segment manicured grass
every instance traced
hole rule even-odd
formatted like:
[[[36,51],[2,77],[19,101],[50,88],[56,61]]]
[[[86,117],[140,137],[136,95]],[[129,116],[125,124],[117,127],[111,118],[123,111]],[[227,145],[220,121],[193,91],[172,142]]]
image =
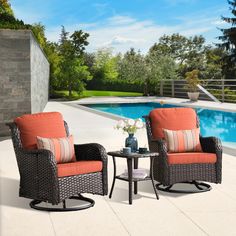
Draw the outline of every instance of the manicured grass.
[[[53,96],[60,97],[68,99],[78,99],[86,97],[99,96],[117,96],[122,97],[126,96],[129,97],[140,96],[144,95],[141,93],[133,92],[129,92],[111,91],[107,91],[89,90],[85,90],[81,93],[83,94],[78,94],[78,93],[74,91],[72,92],[72,96],[73,97],[69,98],[68,91],[63,91],[65,90],[61,91],[55,91]]]
[[[84,96],[89,96],[87,97],[94,96],[122,96],[120,97],[125,96],[142,96],[142,93],[132,92],[127,92],[111,91],[105,91],[89,90],[85,90],[83,93]]]

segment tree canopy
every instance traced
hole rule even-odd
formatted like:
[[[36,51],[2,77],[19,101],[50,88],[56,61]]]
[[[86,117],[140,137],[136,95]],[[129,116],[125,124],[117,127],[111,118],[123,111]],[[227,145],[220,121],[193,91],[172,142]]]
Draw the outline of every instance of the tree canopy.
[[[92,78],[88,70],[88,68],[84,63],[83,56],[85,48],[88,44],[87,38],[89,37],[89,33],[85,33],[81,30],[75,32],[69,36],[69,32],[66,31],[63,25],[62,28],[58,48],[59,58],[57,75],[59,79],[59,86],[66,88],[69,92],[69,96],[73,95],[72,94],[72,89],[80,93],[84,88],[84,81],[88,80]]]
[[[229,52],[229,57],[231,61],[236,62],[236,21],[236,0],[228,0],[229,5],[230,5],[229,9],[233,16],[231,17],[226,17],[222,16],[222,20],[230,24],[231,26],[230,28],[224,29],[220,29],[223,34],[222,36],[219,36],[219,39],[222,40],[222,43],[217,45],[225,49]]]

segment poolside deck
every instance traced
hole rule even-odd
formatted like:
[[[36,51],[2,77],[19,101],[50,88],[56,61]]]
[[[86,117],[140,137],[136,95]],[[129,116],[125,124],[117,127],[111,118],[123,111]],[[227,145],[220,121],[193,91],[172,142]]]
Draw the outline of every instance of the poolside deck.
[[[165,97],[95,97],[89,97],[91,98],[86,98],[76,101],[69,102],[67,103],[74,104],[88,104],[93,103],[91,104],[98,103],[127,103],[148,102],[159,102],[161,101],[168,104],[180,105],[192,107],[199,107],[209,109],[214,109],[232,112],[236,112],[236,103],[219,103],[211,101],[206,101],[200,100],[196,102],[192,102],[188,99],[177,98]]]
[[[128,205],[128,200],[127,183],[117,181],[112,198],[87,195],[92,197],[96,203],[94,207],[84,211],[77,212],[55,213],[50,213],[37,211],[30,209],[28,205],[30,200],[18,197],[19,176],[11,140],[7,139],[0,142],[0,165],[1,185],[0,196],[1,206],[0,235],[7,236],[27,236],[42,235],[47,236],[55,235],[59,236],[78,235],[100,235],[104,236],[117,235],[121,236],[126,235],[212,235],[236,235],[235,221],[236,217],[236,157],[225,154],[223,156],[223,183],[220,185],[212,184],[213,189],[209,192],[198,194],[183,195],[179,194],[169,194],[160,192],[160,201],[156,200],[151,184],[147,182],[140,183],[138,195],[134,197],[133,205]],[[107,151],[119,149],[123,146],[126,135],[119,131],[112,129],[116,122],[115,120],[71,106],[67,103],[63,104],[58,102],[49,102],[44,111],[58,111],[62,113],[70,128],[70,132],[75,136],[75,143],[98,142],[105,146]],[[147,143],[145,130],[140,130],[136,135],[141,147]],[[109,159],[108,173],[109,171],[109,189],[110,189],[113,171],[112,163]],[[126,162],[118,160],[118,171],[123,171],[126,167]],[[149,163],[143,159],[139,166],[148,167]],[[125,101],[126,98],[110,98],[117,101],[120,100]],[[80,102],[90,102],[95,99],[84,99]],[[96,98],[96,101],[101,102],[103,98]]]

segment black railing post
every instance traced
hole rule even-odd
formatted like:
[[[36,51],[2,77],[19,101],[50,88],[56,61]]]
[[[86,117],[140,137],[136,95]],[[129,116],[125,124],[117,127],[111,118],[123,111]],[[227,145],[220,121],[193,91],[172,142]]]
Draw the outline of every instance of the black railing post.
[[[221,89],[222,93],[221,96],[222,94],[222,102],[226,101],[225,100],[225,89],[224,91],[225,87],[224,84],[225,86],[225,76],[222,77],[222,82],[221,87],[222,85],[222,91]]]
[[[161,79],[160,84],[160,96],[163,96],[163,81]]]
[[[175,87],[174,80],[172,80],[171,83],[172,93],[172,97],[175,97]]]

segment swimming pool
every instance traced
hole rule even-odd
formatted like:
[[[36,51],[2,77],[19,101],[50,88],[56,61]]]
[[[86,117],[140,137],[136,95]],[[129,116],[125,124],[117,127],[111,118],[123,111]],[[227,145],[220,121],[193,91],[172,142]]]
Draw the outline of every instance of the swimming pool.
[[[200,120],[200,128],[202,136],[215,136],[221,138],[222,142],[227,143],[231,146],[236,147],[236,112],[228,112],[216,110],[212,110],[199,108],[195,108]],[[162,104],[158,103],[150,102],[148,103],[138,103],[106,104],[94,104],[86,105],[87,107],[121,116],[134,119],[138,118],[142,118],[143,115],[147,115],[152,109],[159,108],[180,107],[180,106],[168,104]]]

